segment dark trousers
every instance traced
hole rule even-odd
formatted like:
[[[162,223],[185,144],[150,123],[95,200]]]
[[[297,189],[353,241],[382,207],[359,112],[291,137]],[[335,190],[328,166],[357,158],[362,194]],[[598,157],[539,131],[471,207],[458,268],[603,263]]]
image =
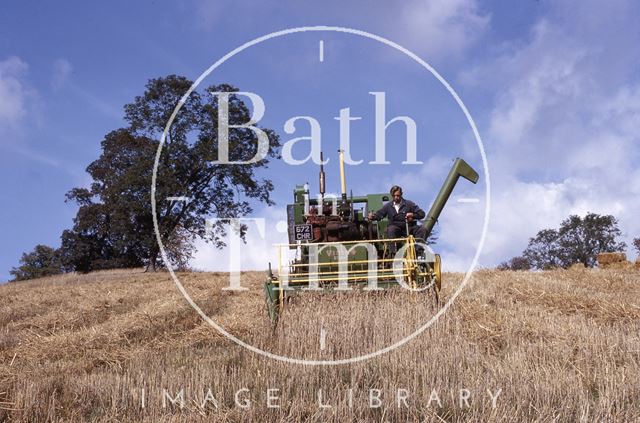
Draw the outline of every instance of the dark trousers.
[[[388,239],[407,237],[406,229],[403,225],[402,227],[390,224],[387,228],[386,235]],[[415,224],[413,225],[409,225],[409,233],[415,237],[413,238],[420,238],[425,240],[426,236],[426,228],[420,225]]]
[[[394,225],[388,225],[386,233],[387,239],[391,239],[402,238],[407,236],[406,231],[406,227],[402,227]],[[413,238],[420,238],[426,242],[426,228],[420,225],[415,224],[409,226],[409,233],[415,237]],[[398,249],[400,243],[391,243],[390,248],[390,252],[393,256]],[[421,254],[423,247],[421,246],[416,246],[416,250],[418,254]]]

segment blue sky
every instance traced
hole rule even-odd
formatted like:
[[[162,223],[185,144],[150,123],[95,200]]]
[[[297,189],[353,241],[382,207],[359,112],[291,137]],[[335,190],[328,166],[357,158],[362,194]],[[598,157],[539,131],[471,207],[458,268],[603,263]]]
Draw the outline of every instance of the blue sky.
[[[8,279],[10,268],[38,243],[58,246],[62,230],[71,227],[76,207],[63,201],[68,189],[89,184],[84,168],[99,155],[100,142],[106,133],[123,125],[122,106],[141,94],[148,79],[175,73],[194,79],[227,52],[258,36],[292,27],[317,25],[344,26],[377,34],[410,49],[434,67],[456,90],[473,116],[483,140],[491,176],[491,219],[478,264],[490,267],[522,251],[530,237],[543,228],[556,226],[570,214],[605,213],[617,216],[627,242],[640,235],[640,169],[639,125],[640,121],[640,31],[637,26],[640,5],[632,1],[531,1],[509,2],[465,0],[409,1],[385,4],[366,2],[245,2],[192,0],[183,2],[155,1],[92,3],[76,1],[59,4],[26,1],[4,4],[0,16],[0,181],[4,203],[0,210],[0,281]],[[425,165],[401,165],[405,152],[402,125],[392,124],[387,133],[389,165],[348,166],[348,184],[355,194],[386,191],[393,182],[405,186],[405,196],[428,208],[454,157],[462,156],[480,171],[482,161],[472,133],[459,108],[433,76],[393,49],[353,35],[326,32],[302,34],[271,40],[239,54],[207,78],[205,85],[227,82],[263,96],[267,111],[261,124],[277,130],[284,142],[309,133],[307,125],[299,121],[294,134],[284,133],[284,121],[295,116],[313,116],[322,124],[322,148],[332,160],[327,167],[329,190],[338,190],[335,152],[339,146],[337,116],[341,108],[350,107],[352,115],[362,117],[351,126],[352,156],[369,162],[373,156],[374,114],[372,90],[387,93],[387,120],[399,115],[412,117],[418,126],[418,157]],[[486,175],[477,186],[461,185],[440,219],[438,247],[447,268],[464,270],[475,253],[484,217]],[[317,170],[315,165],[290,166],[279,163],[264,174],[276,182],[275,209],[257,209],[256,217],[266,217],[268,227],[282,218],[294,184],[308,181],[315,190]],[[219,268],[225,256],[201,244],[193,264],[200,268]],[[257,246],[242,267],[261,268],[272,256]],[[456,197],[479,197],[480,203],[457,203]],[[309,152],[300,142],[293,151],[299,159]],[[319,40],[324,42],[324,60],[319,62]],[[282,240],[282,235],[271,234],[266,243]]]

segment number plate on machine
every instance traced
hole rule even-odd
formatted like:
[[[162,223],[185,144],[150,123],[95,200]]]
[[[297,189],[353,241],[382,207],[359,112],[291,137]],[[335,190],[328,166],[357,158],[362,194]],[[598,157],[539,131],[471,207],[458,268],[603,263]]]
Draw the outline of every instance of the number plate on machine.
[[[312,240],[313,239],[312,234],[312,225],[310,224],[298,224],[300,225],[295,225],[294,230],[295,228],[295,240],[298,241]]]

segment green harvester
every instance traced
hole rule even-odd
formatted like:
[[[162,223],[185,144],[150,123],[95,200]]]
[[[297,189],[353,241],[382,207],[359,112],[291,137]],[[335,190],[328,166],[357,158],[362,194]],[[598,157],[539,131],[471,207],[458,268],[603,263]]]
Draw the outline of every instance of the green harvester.
[[[373,291],[400,286],[415,291],[434,292],[435,301],[439,302],[442,281],[440,256],[432,252],[425,239],[415,238],[411,235],[401,238],[385,239],[388,220],[372,221],[367,219],[369,212],[375,212],[391,199],[390,194],[368,194],[361,196],[347,196],[343,152],[339,150],[341,189],[341,196],[328,196],[325,192],[325,173],[321,163],[319,176],[320,184],[319,196],[314,199],[310,198],[308,185],[295,187],[293,204],[287,205],[288,244],[278,244],[278,264],[275,272],[270,263],[267,279],[264,286],[269,317],[274,325],[280,319],[288,299],[298,294],[326,290],[350,291],[358,288]],[[479,178],[478,173],[462,159],[457,158],[423,222],[428,238],[458,180],[462,177],[475,184]]]

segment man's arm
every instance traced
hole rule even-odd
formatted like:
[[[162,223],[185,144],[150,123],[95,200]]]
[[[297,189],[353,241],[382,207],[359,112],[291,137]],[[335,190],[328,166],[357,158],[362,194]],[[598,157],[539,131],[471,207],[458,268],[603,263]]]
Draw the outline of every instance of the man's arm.
[[[369,219],[372,220],[380,220],[386,217],[387,217],[388,213],[387,206],[390,203],[387,203],[380,209],[375,213],[369,213]]]
[[[424,219],[426,215],[426,213],[416,204],[412,202],[411,203],[411,208],[410,213],[411,211],[413,215],[413,219],[420,220]]]

